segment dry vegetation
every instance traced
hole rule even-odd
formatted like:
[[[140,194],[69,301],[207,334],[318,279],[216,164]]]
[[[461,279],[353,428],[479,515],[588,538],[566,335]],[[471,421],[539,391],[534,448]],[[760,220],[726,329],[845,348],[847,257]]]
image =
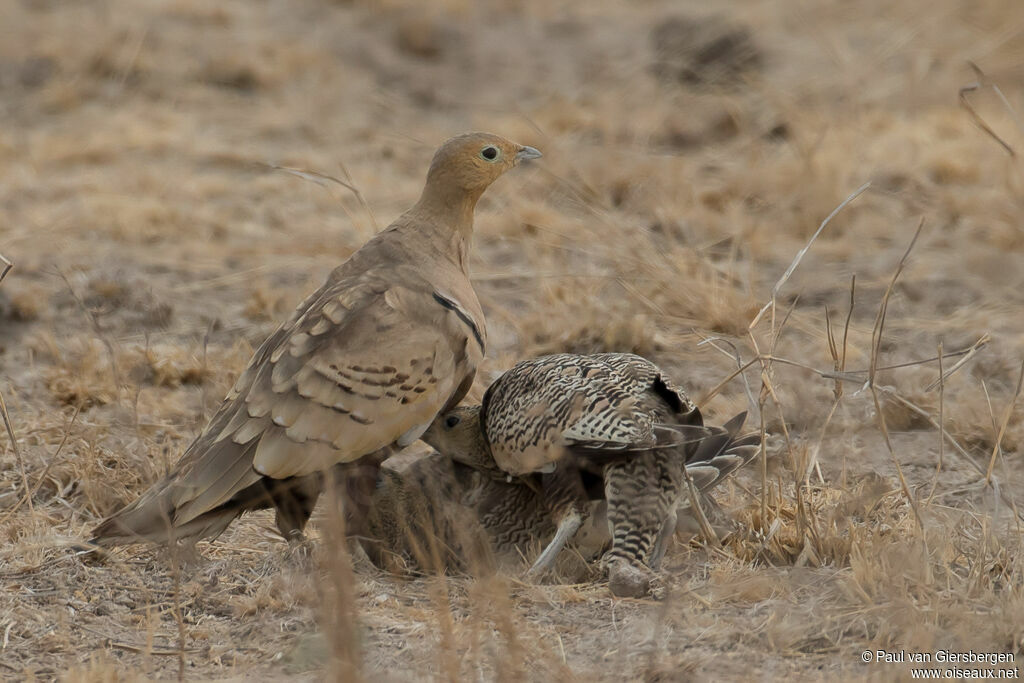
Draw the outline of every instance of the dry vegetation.
[[[16,440],[0,433],[0,677],[99,681],[160,677],[260,679],[362,675],[370,679],[656,680],[749,678],[886,679],[909,676],[906,665],[862,664],[863,649],[1002,651],[1024,656],[1024,556],[1016,513],[1024,477],[1024,407],[1015,403],[1024,344],[1024,123],[1024,6],[1017,0],[724,1],[709,19],[706,3],[612,1],[204,0],[9,0],[0,4],[0,252],[16,265],[0,286],[0,385]],[[482,381],[522,357],[553,351],[631,350],[651,356],[701,398],[747,361],[754,363],[709,399],[706,412],[720,419],[750,405],[769,433],[766,471],[748,471],[718,497],[739,527],[720,547],[679,543],[669,552],[664,601],[613,600],[602,583],[527,585],[514,578],[398,578],[349,562],[329,526],[321,525],[315,572],[290,559],[266,515],[249,516],[187,564],[141,547],[117,552],[107,564],[85,564],[67,548],[101,518],[151,483],[188,444],[258,343],[328,271],[415,199],[430,152],[441,139],[467,129],[487,129],[543,149],[543,164],[505,177],[478,210],[474,276],[491,328],[492,347]],[[754,329],[747,330],[788,266],[827,215],[865,181],[872,185],[828,223]],[[268,163],[348,177],[365,199],[271,170]],[[894,285],[892,280],[922,218],[925,224]],[[973,346],[977,351],[937,361],[902,365]]]

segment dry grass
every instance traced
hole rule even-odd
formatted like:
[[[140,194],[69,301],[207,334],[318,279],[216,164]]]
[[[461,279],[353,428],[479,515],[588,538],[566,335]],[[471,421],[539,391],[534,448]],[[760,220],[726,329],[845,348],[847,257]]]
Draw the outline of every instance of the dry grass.
[[[674,680],[715,678],[884,679],[908,677],[908,666],[860,663],[863,649],[1002,651],[1024,656],[1024,567],[1017,505],[1024,478],[1020,393],[1024,165],[1024,14],[1016,0],[723,3],[703,32],[704,7],[667,1],[290,2],[0,2],[0,62],[0,252],[16,265],[0,283],[0,391],[10,417],[0,443],[0,675],[17,679],[138,680],[153,677],[276,679]],[[544,150],[543,164],[505,177],[480,204],[473,274],[489,321],[491,347],[480,385],[519,358],[554,351],[632,350],[650,356],[701,397],[713,419],[747,409],[769,435],[763,464],[729,484],[718,500],[738,524],[719,548],[679,543],[668,555],[664,601],[613,600],[601,582],[528,585],[511,576],[406,578],[383,574],[348,556],[326,506],[313,523],[320,542],[309,566],[287,554],[265,513],[244,519],[194,559],[129,548],[102,564],[85,564],[67,549],[101,518],[157,479],[194,436],[257,344],[332,267],[415,199],[431,149],[446,136],[469,129],[490,129]],[[831,219],[781,286],[775,287],[829,213],[866,181],[872,186]],[[273,167],[316,169],[359,190],[304,181]],[[664,25],[657,51],[649,35]]]

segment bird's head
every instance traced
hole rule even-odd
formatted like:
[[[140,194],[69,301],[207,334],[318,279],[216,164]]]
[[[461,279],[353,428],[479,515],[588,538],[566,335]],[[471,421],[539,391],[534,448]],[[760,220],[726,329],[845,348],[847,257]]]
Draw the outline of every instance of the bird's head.
[[[428,444],[444,455],[457,462],[498,478],[505,478],[505,473],[500,470],[494,460],[484,434],[481,422],[481,405],[461,406],[439,414],[421,438]]]
[[[477,132],[457,136],[444,143],[436,152],[431,163],[427,178],[427,188],[444,193],[455,191],[476,198],[501,175],[521,162],[542,157],[541,153],[535,148],[515,143],[494,134]]]

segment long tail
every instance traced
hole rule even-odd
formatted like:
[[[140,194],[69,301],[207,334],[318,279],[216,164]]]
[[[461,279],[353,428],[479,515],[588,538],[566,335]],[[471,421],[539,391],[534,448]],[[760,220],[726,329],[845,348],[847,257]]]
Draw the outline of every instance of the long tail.
[[[134,502],[107,518],[93,530],[89,544],[107,547],[137,543],[169,544],[175,541],[190,542],[205,538],[214,538],[220,535],[234,519],[246,511],[269,507],[272,503],[261,482],[244,489],[220,506],[184,523],[175,519],[175,507],[169,498],[173,481],[168,478],[159,482]]]

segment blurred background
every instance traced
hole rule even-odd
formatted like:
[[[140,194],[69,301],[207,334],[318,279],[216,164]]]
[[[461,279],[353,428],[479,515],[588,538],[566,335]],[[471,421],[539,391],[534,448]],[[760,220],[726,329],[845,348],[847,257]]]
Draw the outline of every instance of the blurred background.
[[[1019,451],[1024,431],[1014,400],[1024,343],[1024,171],[1024,4],[1016,0],[807,1],[412,0],[5,0],[0,3],[0,252],[16,265],[0,287],[0,385],[21,443],[22,467],[5,435],[0,442],[0,537],[14,549],[0,564],[48,586],[67,582],[45,573],[53,538],[71,538],[147,487],[193,438],[255,348],[329,271],[417,199],[433,149],[453,134],[484,129],[543,150],[541,163],[505,176],[484,198],[477,213],[473,276],[487,315],[492,344],[477,390],[519,358],[560,351],[635,351],[658,361],[699,399],[760,351],[804,365],[773,363],[764,406],[777,518],[792,537],[772,549],[752,539],[702,578],[705,600],[721,608],[704,645],[680,655],[709,614],[699,601],[681,604],[657,637],[644,630],[651,614],[634,605],[636,645],[658,641],[656,669],[712,674],[708,651],[737,676],[754,654],[779,672],[861,674],[860,644],[994,644],[1020,653],[1023,615],[984,616],[1022,601],[998,587],[1021,569],[1019,546],[977,540],[1007,524],[1012,495],[1024,480]],[[224,614],[197,606],[190,638],[206,643],[192,664],[207,674],[279,675],[275,657],[311,626],[318,598],[312,587],[283,599],[284,584],[270,580],[220,596]],[[50,603],[0,593],[0,627],[18,672],[56,673],[65,665],[108,667],[120,654],[94,655],[101,637],[72,623],[47,631],[66,597],[60,588]],[[621,637],[606,621],[606,599],[582,591],[572,625],[529,595],[511,606],[525,643],[560,639],[561,656],[522,660],[526,678],[552,672],[609,676],[600,659]],[[433,618],[393,604],[390,584],[365,577],[358,593],[368,615],[367,662],[389,661],[397,645],[373,625],[382,619],[409,639],[395,675],[405,679],[436,656],[420,639]],[[935,362],[879,373],[889,449],[863,371],[837,400],[829,348],[825,308],[851,371],[898,365],[987,342],[937,390]],[[834,512],[888,507],[867,537],[850,536],[841,521],[808,543],[801,514],[783,514],[815,460],[823,472],[810,499]],[[759,426],[760,365],[729,383],[706,404],[712,420],[749,408]],[[837,214],[778,293],[776,314],[747,329],[796,255],[829,213],[869,181],[869,189]],[[269,521],[256,515],[219,545],[276,552]],[[925,224],[890,299],[883,338],[874,348],[871,334],[887,287],[922,218]],[[77,607],[101,631],[133,633],[133,608],[97,615],[87,595]],[[729,497],[752,528],[767,529],[757,502],[760,474]],[[926,543],[924,559],[888,558],[894,528]],[[776,572],[776,567],[829,567],[811,600],[806,577]],[[323,173],[346,183],[311,181],[268,168],[271,164]],[[242,634],[238,615],[291,626]],[[918,525],[908,501],[927,494],[937,507]],[[123,666],[148,675],[170,664],[137,657]],[[217,570],[229,573],[258,560],[237,552]],[[97,581],[95,595],[117,588],[75,564],[80,581]],[[979,481],[991,459],[1004,496]],[[32,507],[21,500],[23,473],[37,485]],[[955,551],[953,530],[969,529],[971,549]],[[942,582],[972,596],[970,604],[953,602]],[[853,275],[857,282],[849,328],[843,335]],[[640,676],[644,665],[622,664],[619,673]],[[925,542],[932,531],[945,539],[942,551]],[[934,425],[940,418],[950,437],[942,446]],[[153,629],[174,629],[160,610]],[[889,577],[919,575],[912,587]]]

